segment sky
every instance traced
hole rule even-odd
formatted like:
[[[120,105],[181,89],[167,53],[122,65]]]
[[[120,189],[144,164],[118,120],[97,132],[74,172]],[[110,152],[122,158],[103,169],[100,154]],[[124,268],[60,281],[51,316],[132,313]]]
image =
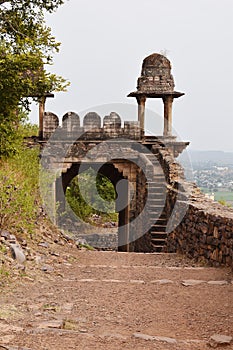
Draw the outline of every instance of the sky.
[[[61,118],[67,111],[74,111],[83,116],[85,111],[118,112],[124,120],[137,119],[136,100],[126,96],[132,91],[136,90],[137,79],[140,75],[142,62],[144,58],[153,53],[165,52],[172,65],[172,71],[175,81],[175,90],[185,92],[185,96],[175,100],[173,104],[173,127],[182,140],[190,142],[190,148],[197,150],[220,150],[233,152],[233,49],[232,41],[233,25],[233,0],[117,0],[69,0],[54,13],[46,16],[46,23],[52,28],[52,32],[61,45],[60,53],[54,57],[54,65],[50,69],[57,74],[67,78],[71,84],[66,93],[56,93],[54,99],[48,99],[46,103],[46,111],[52,111]],[[163,105],[161,100],[147,101],[147,107],[155,113],[146,112],[146,129],[161,135],[161,126],[157,116],[162,116]],[[34,106],[30,117],[33,122],[38,122],[38,112]]]

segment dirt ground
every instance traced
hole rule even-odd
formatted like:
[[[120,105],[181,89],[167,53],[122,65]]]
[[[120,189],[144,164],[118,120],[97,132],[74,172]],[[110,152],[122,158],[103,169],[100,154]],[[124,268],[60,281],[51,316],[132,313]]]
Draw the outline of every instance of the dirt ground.
[[[73,245],[62,246],[50,244],[40,248],[37,259],[26,263],[26,271],[16,270],[11,280],[1,284],[0,307],[0,349],[16,350],[29,349],[33,350],[94,349],[102,350],[125,349],[198,350],[210,349],[209,340],[215,334],[233,336],[233,276],[229,268],[210,268],[193,264],[192,262],[174,254],[145,254],[106,252],[79,250]],[[225,348],[233,350],[233,342]]]

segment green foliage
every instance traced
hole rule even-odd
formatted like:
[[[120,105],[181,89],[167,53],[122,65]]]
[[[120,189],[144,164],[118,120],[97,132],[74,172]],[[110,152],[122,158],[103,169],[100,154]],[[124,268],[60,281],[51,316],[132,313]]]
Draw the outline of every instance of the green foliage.
[[[38,161],[39,149],[35,148],[31,149],[24,148],[23,146],[15,145],[17,151],[15,155],[7,160],[0,162],[0,184],[1,188],[0,197],[0,229],[8,229],[13,230],[16,232],[26,232],[31,233],[36,222],[38,211],[37,207],[38,201],[38,181],[39,163]]]
[[[231,208],[232,207],[229,203],[228,204],[226,200],[222,199],[218,200],[219,203],[224,206]]]
[[[70,185],[67,189],[66,194],[66,198],[71,208],[78,217],[84,221],[90,222],[92,214],[96,214],[102,217],[103,221],[117,221],[117,215],[115,212],[115,203],[116,195],[114,187],[110,180],[104,176],[98,173],[97,178],[93,170],[89,169],[88,171],[79,175],[73,179]],[[98,192],[95,191],[96,187]]]
[[[27,113],[21,111],[19,118],[20,122],[18,124],[10,122],[10,120],[1,121],[1,114],[0,117],[0,159],[5,159],[16,155],[21,148],[24,138],[38,135],[38,126],[28,123]]]
[[[0,158],[15,154],[13,143],[16,138],[15,128],[17,128],[22,118],[22,110],[29,110],[30,101],[29,97],[36,101],[40,101],[46,93],[54,91],[64,91],[69,84],[61,77],[46,71],[44,66],[52,64],[52,59],[54,52],[58,52],[60,45],[51,34],[51,29],[45,25],[44,15],[45,11],[52,12],[65,2],[61,0],[49,0],[51,1],[37,0],[32,1],[24,0],[21,1],[15,0],[8,1],[0,0],[0,98],[1,102],[0,107]]]
[[[8,277],[9,277],[10,274],[9,271],[8,272],[5,268],[1,267],[0,270],[0,278],[1,276]]]

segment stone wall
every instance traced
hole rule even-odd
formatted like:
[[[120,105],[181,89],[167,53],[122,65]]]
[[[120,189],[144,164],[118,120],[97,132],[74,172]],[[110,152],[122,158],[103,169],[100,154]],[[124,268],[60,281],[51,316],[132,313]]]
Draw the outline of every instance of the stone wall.
[[[115,233],[103,234],[97,233],[78,235],[76,235],[75,238],[78,241],[82,242],[82,240],[92,247],[98,250],[105,250],[103,251],[113,250],[117,251],[118,245],[118,236],[117,232]]]
[[[179,164],[175,163],[169,153],[164,150],[160,150],[160,159],[162,163],[168,183],[168,193],[166,207],[167,211],[171,217],[168,227],[168,236],[165,251],[170,252],[179,252],[197,260],[205,262],[213,266],[218,266],[222,264],[232,266],[233,268],[233,209],[224,206],[205,197],[196,185],[185,181],[182,169]]]
[[[165,175],[167,186],[166,202],[165,207],[166,214],[169,219],[167,227],[168,235],[164,251],[171,252],[180,252],[197,259],[205,261],[213,265],[227,264],[233,266],[233,210],[223,206],[206,198],[194,184],[186,182],[182,167],[174,161],[174,158],[166,146],[160,148],[155,144],[151,149],[157,156]],[[131,202],[128,212],[123,213],[123,219],[132,222],[141,212],[146,201],[147,193],[147,185],[146,178],[140,170],[140,160],[147,167],[152,165],[149,160],[143,159],[143,154],[137,153],[129,142],[125,143],[119,140],[121,138],[136,140],[140,140],[141,132],[138,122],[121,122],[121,118],[115,113],[105,116],[101,127],[101,118],[95,113],[88,113],[84,118],[82,127],[79,116],[73,112],[69,112],[63,118],[63,127],[58,126],[58,117],[51,113],[45,113],[44,122],[44,136],[47,140],[55,130],[59,131],[56,140],[61,141],[61,145],[57,144],[55,148],[52,143],[53,152],[48,152],[48,158],[44,153],[44,160],[49,162],[52,154],[52,158],[56,158],[56,152],[60,156],[64,153],[65,160],[63,165],[63,173],[68,171],[74,162],[78,162],[93,148],[100,142],[100,147],[93,153],[88,161],[100,162],[104,163],[111,162],[112,154],[114,159],[120,159],[119,163],[114,161],[114,166],[124,178],[128,179],[132,182],[136,195]],[[130,245],[130,251],[150,251],[150,235],[146,234],[140,238],[146,224],[147,219],[145,215],[142,221],[138,221],[129,238],[135,238],[135,242]],[[100,141],[114,138],[118,138],[118,144],[106,144]],[[122,162],[122,154],[132,162],[136,161],[138,168],[126,161]],[[67,144],[67,151],[63,144]],[[75,142],[77,136],[79,142]],[[74,145],[71,148],[69,142]]]
[[[78,114],[71,112],[66,113],[62,118],[62,125],[59,127],[59,117],[50,112],[44,113],[43,128],[43,136],[44,140],[48,140],[57,128],[60,139],[71,140],[104,140],[118,138],[122,138],[136,140],[140,140],[141,136],[141,129],[138,121],[128,121],[122,122],[120,117],[117,113],[113,112],[103,118],[103,124],[101,127],[101,118],[96,112],[90,112],[85,115],[83,119],[83,126],[81,126]]]

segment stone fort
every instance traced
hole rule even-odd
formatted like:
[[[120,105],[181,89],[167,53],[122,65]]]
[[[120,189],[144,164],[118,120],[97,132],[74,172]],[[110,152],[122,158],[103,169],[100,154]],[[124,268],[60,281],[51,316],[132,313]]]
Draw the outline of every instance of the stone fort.
[[[50,112],[45,112],[45,98],[40,105],[40,142],[42,146],[43,161],[46,168],[60,169],[53,184],[53,203],[59,203],[60,212],[65,210],[64,194],[72,179],[83,171],[91,168],[107,177],[113,184],[118,194],[115,205],[115,209],[118,214],[118,222],[117,245],[119,251],[146,252],[180,252],[198,260],[202,260],[216,266],[222,264],[233,265],[233,210],[223,206],[205,197],[194,183],[186,181],[183,169],[176,159],[190,143],[180,142],[172,133],[172,107],[175,99],[182,97],[184,93],[175,91],[174,79],[171,73],[171,63],[165,56],[155,53],[145,58],[142,65],[141,75],[138,79],[136,91],[130,93],[127,97],[135,97],[138,105],[138,115],[136,121],[123,121],[115,111],[106,116],[100,116],[94,112],[90,112],[85,115],[81,126],[79,115],[73,112],[65,113],[60,126],[58,116]],[[164,123],[162,135],[145,135],[146,101],[151,98],[161,99],[164,107],[163,119]]]

